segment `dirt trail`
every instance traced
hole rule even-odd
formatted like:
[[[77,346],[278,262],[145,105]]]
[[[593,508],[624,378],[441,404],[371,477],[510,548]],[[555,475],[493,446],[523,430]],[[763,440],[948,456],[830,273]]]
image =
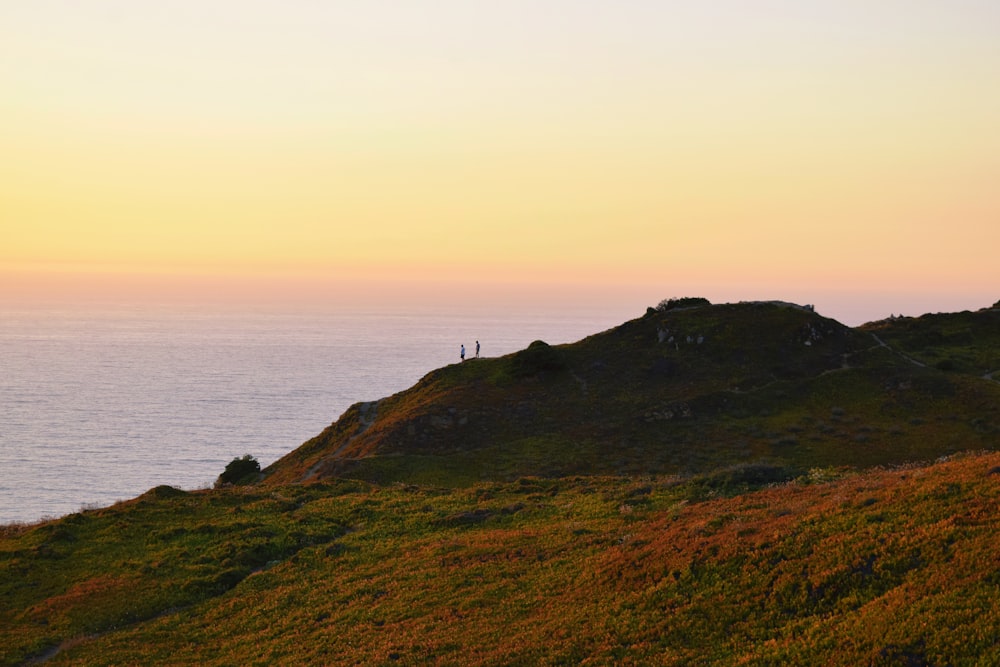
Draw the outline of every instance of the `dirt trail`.
[[[879,346],[883,347],[904,359],[920,367],[926,368],[926,364],[920,362],[904,354],[893,349],[875,334],[871,333],[872,337],[875,339]],[[1000,384],[1000,380],[993,377],[995,374],[1000,373],[1000,369],[986,372],[981,376],[982,379]]]
[[[874,333],[870,334],[878,344],[878,346],[884,347],[891,352],[915,365],[919,367],[926,368],[926,364],[895,350],[892,348]]]

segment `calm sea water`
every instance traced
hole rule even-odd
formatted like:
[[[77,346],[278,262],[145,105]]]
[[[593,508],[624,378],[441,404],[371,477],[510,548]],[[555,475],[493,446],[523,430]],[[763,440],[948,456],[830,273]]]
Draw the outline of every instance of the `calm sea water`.
[[[0,523],[54,517],[131,498],[161,483],[187,489],[209,487],[231,459],[250,452],[265,466],[320,432],[354,402],[380,398],[408,387],[429,371],[457,361],[462,342],[471,355],[478,338],[484,356],[497,356],[522,349],[537,338],[553,344],[571,342],[608,328],[640,313],[556,309],[494,312],[447,309],[406,313],[359,310],[329,312],[265,308],[221,311],[203,307],[143,307],[116,305],[80,307],[3,307],[0,320]]]

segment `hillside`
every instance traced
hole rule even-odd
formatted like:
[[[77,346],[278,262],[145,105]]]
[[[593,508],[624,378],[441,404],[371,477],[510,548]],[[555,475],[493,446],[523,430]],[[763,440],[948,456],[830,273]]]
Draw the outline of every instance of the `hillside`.
[[[356,404],[324,432],[266,469],[266,483],[287,484],[344,476],[382,483],[396,481],[453,485],[531,475],[555,477],[577,474],[692,474],[739,463],[767,462],[784,469],[777,479],[792,477],[811,467],[848,464],[863,467],[931,459],[957,451],[994,447],[1000,432],[1000,384],[985,373],[1000,368],[1000,310],[897,320],[852,329],[809,310],[782,302],[700,305],[649,310],[646,315],[571,345],[549,346],[539,341],[520,352],[500,358],[471,360],[432,371],[412,388],[381,400]]]
[[[506,357],[472,360],[433,371],[407,391],[352,407],[328,429],[244,484],[190,492],[160,485],[134,500],[33,525],[0,526],[0,664],[393,664],[933,665],[1000,664],[1000,563],[996,539],[1000,526],[1000,365],[1000,309],[893,319],[851,329],[807,309],[780,302],[710,305],[686,299],[570,345],[535,344]]]
[[[453,489],[354,482],[184,492],[162,486],[133,501],[25,529],[9,529],[0,540],[0,664],[19,664],[34,656],[55,664],[401,664],[928,665],[1000,663],[1000,557],[995,546],[1000,522],[1000,454],[959,456],[937,464],[845,474],[820,468],[791,483],[748,491],[738,469],[688,479],[580,477],[551,480],[532,478]]]

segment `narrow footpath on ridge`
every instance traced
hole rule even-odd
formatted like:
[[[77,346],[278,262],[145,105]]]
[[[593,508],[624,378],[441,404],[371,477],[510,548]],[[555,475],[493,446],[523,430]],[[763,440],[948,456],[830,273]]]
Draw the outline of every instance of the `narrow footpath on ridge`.
[[[870,333],[879,346],[883,347],[902,358],[917,366],[926,368],[926,364],[895,350],[886,343],[874,333]]]

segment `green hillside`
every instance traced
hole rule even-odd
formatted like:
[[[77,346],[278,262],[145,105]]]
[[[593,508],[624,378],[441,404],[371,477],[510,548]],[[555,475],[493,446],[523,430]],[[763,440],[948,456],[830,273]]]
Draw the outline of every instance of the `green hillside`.
[[[207,665],[339,664],[1000,665],[1000,562],[996,538],[1000,524],[1000,364],[1000,312],[996,310],[886,320],[851,329],[804,308],[782,303],[710,304],[684,299],[569,346],[538,343],[506,357],[472,360],[435,370],[405,392],[353,407],[321,434],[241,485],[189,492],[162,486],[130,501],[33,525],[0,526],[0,664],[192,664]]]
[[[994,447],[1000,432],[1000,384],[981,377],[1000,349],[1000,310],[961,314],[961,334],[951,334],[939,355],[954,362],[944,370],[916,359],[934,354],[932,346],[919,347],[893,332],[907,324],[926,339],[934,329],[923,319],[852,329],[803,308],[781,303],[746,303],[649,310],[643,317],[570,345],[550,346],[538,341],[524,351],[501,358],[472,360],[433,371],[412,388],[379,401],[355,405],[326,431],[266,469],[268,483],[282,484],[345,476],[383,483],[395,481],[452,485],[536,475],[556,477],[577,474],[691,474],[740,463],[766,462],[784,466],[792,477],[811,467],[848,464],[863,467],[928,459],[962,450]]]
[[[926,314],[918,318],[895,318],[865,325],[860,329],[876,336],[917,363],[949,372],[994,379],[994,375],[1000,376],[1000,302],[992,308],[973,312]]]

